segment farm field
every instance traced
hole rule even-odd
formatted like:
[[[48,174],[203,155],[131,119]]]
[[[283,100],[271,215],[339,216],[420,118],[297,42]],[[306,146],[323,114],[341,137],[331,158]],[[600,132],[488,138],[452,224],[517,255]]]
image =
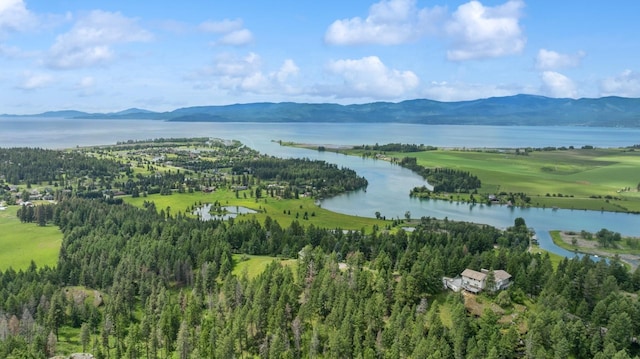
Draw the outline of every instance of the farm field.
[[[0,270],[5,270],[11,267],[15,270],[27,269],[33,259],[38,267],[45,266],[55,266],[57,262],[60,247],[62,240],[62,234],[57,226],[50,224],[44,227],[41,227],[34,223],[21,223],[16,214],[19,206],[9,206],[6,210],[0,211]]]
[[[502,152],[490,152],[451,150],[428,151],[413,153],[386,153],[390,157],[416,157],[419,164],[425,167],[444,167],[467,171],[479,177],[483,186],[477,191],[482,194],[513,193],[524,193],[531,197],[530,205],[538,207],[553,207],[598,210],[640,212],[640,195],[636,189],[640,180],[640,153],[623,149],[575,149],[572,150],[538,151],[530,152],[526,155],[517,155],[514,151]]]

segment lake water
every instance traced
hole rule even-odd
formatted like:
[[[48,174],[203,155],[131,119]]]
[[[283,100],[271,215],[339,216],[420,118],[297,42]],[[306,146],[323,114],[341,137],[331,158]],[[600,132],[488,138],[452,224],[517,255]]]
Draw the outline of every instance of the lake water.
[[[547,231],[554,229],[596,231],[604,227],[627,235],[640,236],[640,215],[592,211],[512,208],[500,206],[482,206],[443,201],[413,199],[409,197],[409,189],[425,184],[424,180],[410,171],[383,161],[279,146],[277,140],[329,145],[383,144],[394,142],[422,144],[443,147],[514,147],[579,146],[614,147],[640,144],[640,129],[569,127],[526,127],[383,124],[347,124],[325,123],[286,124],[256,123],[186,123],[140,120],[77,120],[34,118],[0,118],[0,147],[15,147],[65,148],[103,144],[114,144],[119,141],[177,137],[213,137],[238,140],[261,152],[280,157],[304,157],[323,160],[353,169],[370,181],[367,190],[350,193],[324,200],[319,205],[333,211],[360,216],[373,217],[376,210],[388,218],[404,218],[405,211],[410,211],[413,218],[425,216],[489,224],[501,228],[512,226],[516,217],[523,217],[528,225],[536,230],[541,247],[562,255],[573,256],[572,252],[554,246]]]

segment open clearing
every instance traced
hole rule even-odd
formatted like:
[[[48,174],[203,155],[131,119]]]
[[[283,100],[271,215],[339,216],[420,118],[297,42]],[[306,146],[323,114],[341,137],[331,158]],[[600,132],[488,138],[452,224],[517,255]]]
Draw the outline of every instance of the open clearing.
[[[233,274],[239,277],[243,275],[246,272],[248,278],[250,279],[254,278],[263,272],[269,264],[275,261],[284,266],[289,266],[295,270],[297,263],[297,259],[284,259],[268,256],[249,255],[239,254],[233,255],[234,265],[232,273]]]
[[[59,251],[62,241],[62,234],[58,227],[50,224],[44,227],[41,227],[34,223],[21,223],[16,214],[19,206],[11,206],[4,210],[0,211],[0,270],[5,270],[10,267],[16,270],[28,268],[32,260],[40,267],[46,265],[51,266],[55,266],[57,262]]]
[[[599,210],[640,212],[640,194],[636,191],[640,180],[640,152],[623,149],[575,149],[571,150],[537,151],[531,152],[526,155],[518,155],[513,151],[486,151],[441,150],[412,153],[390,153],[386,155],[400,158],[405,156],[416,157],[420,165],[427,167],[444,167],[467,171],[479,177],[482,183],[479,193],[492,194],[502,192],[511,193],[527,193],[531,198],[531,205],[538,206]]]

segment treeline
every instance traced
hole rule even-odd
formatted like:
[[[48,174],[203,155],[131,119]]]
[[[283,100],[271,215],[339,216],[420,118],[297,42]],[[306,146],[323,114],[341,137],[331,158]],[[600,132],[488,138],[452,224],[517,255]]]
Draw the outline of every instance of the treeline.
[[[481,180],[476,176],[471,174],[470,172],[446,168],[431,168],[418,165],[416,157],[404,157],[399,162],[400,165],[413,171],[425,178],[433,188],[433,192],[447,192],[451,193],[455,192],[466,193],[472,192],[481,187]]]
[[[193,143],[201,145],[206,143],[211,140],[207,137],[190,137],[186,138],[160,138],[140,140],[136,140],[118,141],[117,145],[145,144],[171,144],[175,143],[184,144],[189,144]]]
[[[319,160],[301,159],[282,159],[274,157],[263,157],[259,159],[245,160],[234,164],[231,171],[235,174],[248,173],[261,180],[272,181],[279,183],[283,182],[293,187],[308,190],[318,197],[324,197],[364,188],[369,184],[365,178],[357,175],[355,171]]]
[[[47,183],[52,184],[56,182],[63,186],[65,179],[86,177],[95,178],[109,178],[121,171],[128,172],[129,168],[115,161],[104,159],[98,159],[77,151],[64,151],[33,148],[0,148],[0,174],[3,174],[7,183],[16,184],[34,184]]]
[[[45,226],[49,222],[53,220],[54,214],[54,210],[55,206],[48,204],[42,204],[35,206],[21,206],[17,211],[17,216],[22,223],[30,223],[35,222],[41,226]]]
[[[380,145],[376,143],[375,145],[368,145],[354,146],[353,149],[360,150],[368,150],[390,152],[416,152],[437,150],[437,147],[431,146],[426,146],[422,144],[412,144],[392,143]]]

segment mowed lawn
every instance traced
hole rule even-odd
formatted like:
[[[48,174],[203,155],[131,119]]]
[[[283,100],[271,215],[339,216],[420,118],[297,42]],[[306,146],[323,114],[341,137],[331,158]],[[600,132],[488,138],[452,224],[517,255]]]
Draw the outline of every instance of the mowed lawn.
[[[632,152],[619,149],[607,149],[587,150],[578,149],[572,150],[531,152],[528,156],[518,155],[511,153],[479,152],[451,150],[440,150],[408,154],[398,153],[389,154],[396,157],[416,156],[419,164],[428,167],[446,167],[468,171],[479,177],[482,182],[482,187],[479,192],[487,194],[502,192],[525,193],[532,197],[532,205],[537,201],[549,205],[566,201],[566,196],[574,196],[571,200],[589,206],[589,202],[598,209],[607,204],[611,206],[620,205],[632,211],[640,211],[640,196],[636,190],[640,180],[640,151]],[[590,196],[607,196],[618,197],[623,200],[609,203],[604,199],[594,200]],[[564,198],[553,198],[554,194],[562,194]],[[623,190],[630,187],[628,192]],[[550,194],[550,198],[545,195]]]
[[[62,234],[58,227],[50,224],[44,227],[41,227],[34,223],[21,223],[16,215],[19,206],[11,206],[4,210],[0,211],[0,270],[5,270],[10,267],[16,270],[28,268],[32,260],[40,267],[45,265],[52,266],[56,265],[62,240]]]

